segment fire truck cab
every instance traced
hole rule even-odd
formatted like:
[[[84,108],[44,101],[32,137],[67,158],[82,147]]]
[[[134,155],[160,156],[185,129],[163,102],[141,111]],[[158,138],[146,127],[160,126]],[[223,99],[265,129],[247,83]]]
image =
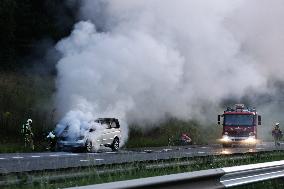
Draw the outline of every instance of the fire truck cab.
[[[249,109],[251,108],[245,108],[244,104],[236,104],[235,109],[228,107],[224,112],[222,115],[218,115],[218,125],[222,125],[223,126],[222,137],[220,141],[224,148],[225,147],[232,147],[232,145],[247,145],[255,147],[257,143],[257,126],[262,124],[261,123],[261,117],[257,112],[255,108]]]

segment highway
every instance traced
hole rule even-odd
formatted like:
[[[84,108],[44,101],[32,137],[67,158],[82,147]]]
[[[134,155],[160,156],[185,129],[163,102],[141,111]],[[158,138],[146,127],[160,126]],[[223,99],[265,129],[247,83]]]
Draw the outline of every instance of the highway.
[[[98,165],[124,163],[152,160],[163,160],[175,158],[188,157],[205,156],[209,155],[232,154],[278,150],[284,150],[284,143],[279,147],[276,148],[272,142],[267,142],[260,144],[254,149],[245,147],[223,148],[219,145],[215,145],[199,146],[201,145],[167,147],[145,148],[128,150],[122,149],[117,152],[112,152],[104,148],[101,152],[95,153],[81,153],[59,152],[26,153],[4,153],[0,154],[0,173],[3,174],[31,171],[44,170],[48,170],[64,168],[80,167],[94,165]]]

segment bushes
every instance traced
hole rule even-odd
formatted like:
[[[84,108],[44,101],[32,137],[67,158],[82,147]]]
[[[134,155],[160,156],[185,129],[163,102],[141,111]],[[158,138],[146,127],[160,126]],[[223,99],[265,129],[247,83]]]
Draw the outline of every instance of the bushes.
[[[220,136],[221,131],[220,130],[221,128],[213,124],[208,124],[204,125],[194,120],[184,121],[172,118],[170,118],[163,123],[158,125],[150,125],[143,127],[149,129],[142,129],[142,127],[137,125],[131,125],[130,128],[129,138],[126,147],[136,148],[136,147],[159,146],[168,146],[170,136],[174,140],[179,139],[182,133],[186,133],[190,135],[194,144],[205,144],[216,143],[216,139]]]
[[[11,73],[0,73],[0,128],[1,129],[0,136],[0,140],[8,142],[17,142],[21,140],[20,135],[20,129],[22,124],[29,118],[33,118],[33,130],[35,134],[35,137],[41,137],[42,133],[46,131],[49,128],[54,127],[53,113],[53,109],[51,97],[54,90],[54,79],[49,76],[30,76],[21,74]]]

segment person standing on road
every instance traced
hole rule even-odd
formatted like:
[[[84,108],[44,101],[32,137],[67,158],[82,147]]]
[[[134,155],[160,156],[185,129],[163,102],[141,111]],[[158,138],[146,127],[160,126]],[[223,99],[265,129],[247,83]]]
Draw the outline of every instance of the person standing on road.
[[[280,146],[280,141],[283,135],[281,129],[280,131],[280,126],[279,128],[280,124],[279,123],[275,123],[275,125],[272,131],[272,135],[274,138],[275,146]]]
[[[24,147],[27,148],[28,146],[33,150],[34,150],[33,137],[34,135],[32,131],[32,119],[28,119],[26,123],[22,125],[22,129],[21,132],[23,134],[24,138]]]
[[[189,136],[188,134],[184,133],[182,133],[181,138],[182,145],[186,145],[191,144],[192,140]]]
[[[55,151],[56,149],[57,139],[54,131],[50,131],[46,138],[47,138],[48,142],[48,145],[47,150]]]

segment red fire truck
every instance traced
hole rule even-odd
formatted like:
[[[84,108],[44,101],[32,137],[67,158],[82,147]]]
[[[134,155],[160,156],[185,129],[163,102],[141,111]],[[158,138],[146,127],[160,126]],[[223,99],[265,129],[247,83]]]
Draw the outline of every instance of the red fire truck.
[[[233,145],[244,145],[255,146],[257,143],[257,125],[261,125],[261,117],[257,112],[255,108],[249,109],[251,108],[245,108],[244,104],[236,104],[235,109],[228,107],[224,112],[222,115],[218,115],[218,125],[223,125],[223,128],[222,137],[220,140],[221,144],[222,142],[223,147],[230,147]],[[221,123],[221,119],[222,117],[222,121]]]

